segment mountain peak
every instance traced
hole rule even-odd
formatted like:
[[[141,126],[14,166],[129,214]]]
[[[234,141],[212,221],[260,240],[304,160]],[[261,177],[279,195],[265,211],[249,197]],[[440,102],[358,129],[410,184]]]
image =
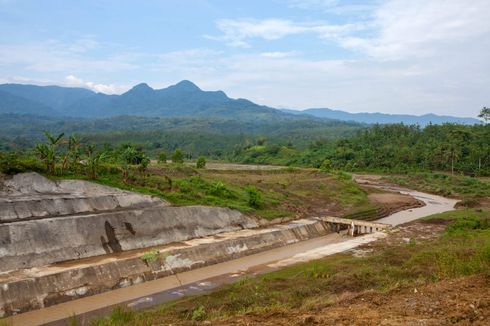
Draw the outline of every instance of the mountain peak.
[[[154,90],[146,83],[140,83],[136,85],[131,89],[134,90]]]
[[[123,94],[144,94],[152,92],[153,90],[148,84],[144,83],[139,83],[131,88],[130,90]]]
[[[183,80],[178,83],[169,87],[176,88],[181,90],[192,91],[201,90],[199,87],[192,82],[188,80]]]

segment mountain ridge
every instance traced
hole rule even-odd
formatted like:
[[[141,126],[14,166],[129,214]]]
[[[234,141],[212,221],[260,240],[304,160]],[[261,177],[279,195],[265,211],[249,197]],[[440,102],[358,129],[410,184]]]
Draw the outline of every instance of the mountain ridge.
[[[84,88],[55,86],[44,86],[21,84],[0,84],[0,113],[38,114],[38,115],[93,118],[109,117],[121,115],[178,117],[209,117],[232,118],[247,120],[266,118],[277,118],[294,119],[301,115],[309,118],[348,121],[367,124],[380,123],[394,123],[419,124],[424,126],[430,123],[439,124],[449,122],[468,124],[480,123],[478,119],[428,114],[420,116],[399,114],[369,113],[350,113],[345,111],[326,109],[309,109],[301,111],[274,108],[258,104],[243,98],[235,99],[228,97],[224,91],[205,91],[189,80],[182,80],[176,84],[162,89],[155,89],[144,83],[139,83],[121,95],[110,95],[102,93],[97,93]]]
[[[392,114],[376,112],[372,113],[364,112],[356,113],[352,113],[340,110],[336,110],[327,108],[313,108],[311,109],[299,110],[281,109],[281,111],[298,115],[307,115],[319,118],[325,118],[346,121],[352,121],[360,123],[372,124],[376,123],[381,124],[399,123],[401,122],[405,124],[417,124],[425,126],[431,123],[434,124],[451,123],[472,124],[481,123],[478,119],[469,117],[459,117],[444,115],[438,115],[431,113],[420,115],[398,114]]]

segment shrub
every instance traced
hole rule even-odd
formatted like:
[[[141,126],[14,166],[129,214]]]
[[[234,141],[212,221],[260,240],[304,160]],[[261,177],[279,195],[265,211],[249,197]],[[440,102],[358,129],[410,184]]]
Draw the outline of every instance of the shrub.
[[[219,181],[216,181],[211,187],[208,192],[208,194],[213,195],[219,197],[230,197],[231,193],[223,182]]]
[[[206,314],[204,306],[200,305],[200,306],[192,311],[191,319],[194,321],[201,321],[205,319],[206,315]]]
[[[132,146],[127,146],[124,150],[121,155],[122,159],[128,164],[137,165],[141,163],[145,158],[145,157],[144,153],[140,150],[139,150]]]
[[[165,152],[164,151],[160,151],[159,154],[158,159],[158,163],[164,163],[165,165],[167,158],[167,156]]]
[[[13,174],[30,171],[42,171],[43,167],[41,166],[39,161],[32,157],[26,157],[28,158],[20,157],[14,153],[0,153],[0,173],[9,174]]]
[[[159,251],[157,249],[153,249],[144,253],[140,258],[143,262],[148,263],[146,264],[153,262],[157,260],[159,255]]]
[[[332,167],[331,162],[329,159],[325,159],[322,163],[320,167],[320,170],[324,171],[322,172],[327,172],[331,171]]]
[[[466,217],[457,220],[447,226],[446,231],[448,234],[452,234],[460,231],[471,230],[482,229],[486,229],[490,228],[490,220],[488,219],[482,219],[474,217]]]
[[[246,189],[248,196],[248,204],[249,206],[257,209],[262,207],[264,203],[263,202],[262,195],[259,190],[255,187],[254,186],[250,186],[246,188]]]
[[[172,157],[171,158],[173,163],[182,164],[184,161],[184,156],[181,149],[179,148],[177,148],[172,155]]]
[[[205,157],[201,156],[197,159],[196,166],[196,168],[201,169],[205,168],[206,164],[206,161]]]

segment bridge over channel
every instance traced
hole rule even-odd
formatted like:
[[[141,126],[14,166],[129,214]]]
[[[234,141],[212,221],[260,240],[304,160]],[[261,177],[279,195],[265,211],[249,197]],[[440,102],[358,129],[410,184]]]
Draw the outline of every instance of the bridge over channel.
[[[385,230],[391,227],[389,224],[379,223],[367,221],[358,220],[350,219],[335,217],[322,217],[321,220],[329,225],[332,231],[339,232],[347,230],[347,233],[352,236],[377,232],[380,231]]]

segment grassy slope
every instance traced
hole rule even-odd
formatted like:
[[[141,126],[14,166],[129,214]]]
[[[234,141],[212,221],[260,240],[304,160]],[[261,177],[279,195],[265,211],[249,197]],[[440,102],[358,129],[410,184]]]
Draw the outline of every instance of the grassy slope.
[[[412,189],[444,196],[462,199],[461,206],[475,207],[487,202],[490,195],[490,180],[487,178],[477,178],[460,175],[453,175],[445,173],[413,173],[413,174],[389,176],[385,176],[383,180],[393,183]]]
[[[372,208],[373,204],[368,200],[366,191],[362,189],[344,173],[328,174],[314,170],[289,168],[280,170],[260,171],[223,171],[197,170],[187,166],[177,165],[150,165],[148,172],[142,173],[132,169],[125,182],[119,167],[106,165],[96,181],[102,184],[158,196],[167,200],[175,205],[207,205],[228,207],[237,209],[243,212],[263,218],[270,219],[281,217],[302,217],[316,215],[341,214]],[[249,191],[250,187],[257,189],[261,198],[259,205],[251,205]],[[86,178],[80,175],[68,174],[62,178]]]
[[[208,294],[186,298],[141,312],[133,312],[116,310],[111,317],[96,321],[96,325],[116,325],[120,324],[143,325],[163,323],[176,323],[207,319],[211,320],[252,313],[256,316],[269,316],[275,312],[294,311],[314,312],[335,302],[343,293],[362,292],[367,290],[389,294],[406,288],[458,277],[479,274],[489,275],[490,265],[490,211],[459,210],[429,217],[427,223],[450,223],[443,234],[434,240],[419,242],[415,241],[403,242],[381,247],[373,253],[365,257],[356,257],[348,253],[339,254],[316,261],[300,264],[251,279],[245,279],[223,287]]]

